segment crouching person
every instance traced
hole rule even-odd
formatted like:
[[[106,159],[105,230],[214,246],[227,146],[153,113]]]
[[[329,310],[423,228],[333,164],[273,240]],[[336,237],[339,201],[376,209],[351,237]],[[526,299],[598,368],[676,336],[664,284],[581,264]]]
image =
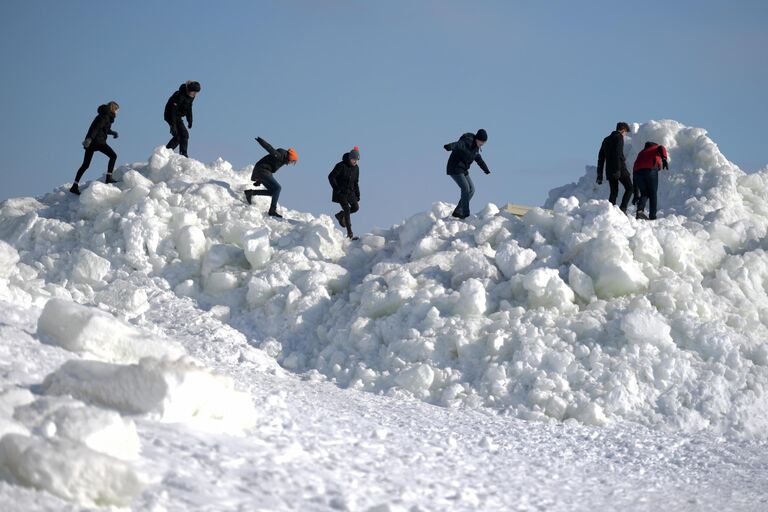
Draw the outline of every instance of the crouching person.
[[[248,204],[252,204],[252,198],[254,195],[267,196],[271,196],[271,202],[268,215],[277,218],[283,218],[276,209],[281,190],[281,186],[274,177],[274,174],[283,166],[287,164],[295,165],[298,160],[297,152],[293,148],[285,149],[280,148],[276,149],[259,136],[255,139],[268,153],[255,164],[251,178],[255,187],[262,183],[266,189],[259,189],[245,190],[245,194]]]

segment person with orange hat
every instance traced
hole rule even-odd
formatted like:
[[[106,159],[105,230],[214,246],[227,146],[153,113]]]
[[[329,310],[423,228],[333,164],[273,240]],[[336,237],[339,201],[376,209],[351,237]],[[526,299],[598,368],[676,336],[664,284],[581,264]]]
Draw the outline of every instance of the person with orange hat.
[[[329,181],[333,190],[332,197],[332,201],[337,203],[341,206],[342,210],[334,215],[341,226],[347,229],[347,237],[352,240],[358,239],[353,233],[351,223],[351,214],[359,210],[360,193],[359,186],[359,171],[358,162],[360,158],[359,146],[355,146],[352,150],[344,154],[341,162],[338,162],[328,176]]]
[[[271,202],[268,215],[278,218],[283,218],[276,209],[281,187],[273,175],[285,164],[295,165],[298,160],[298,154],[292,147],[287,150],[281,148],[275,149],[270,144],[260,137],[256,137],[256,141],[269,153],[255,164],[251,178],[255,187],[262,183],[266,189],[261,189],[245,190],[245,194],[248,204],[252,204],[252,198],[254,195],[265,196],[271,196]]]

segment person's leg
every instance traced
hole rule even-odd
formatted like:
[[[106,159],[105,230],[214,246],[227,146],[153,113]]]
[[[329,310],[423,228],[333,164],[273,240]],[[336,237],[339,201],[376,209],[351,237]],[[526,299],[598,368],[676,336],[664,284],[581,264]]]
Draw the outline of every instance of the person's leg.
[[[179,144],[179,153],[183,156],[188,157],[188,147],[189,133],[187,129],[184,125],[182,118],[177,121],[177,129]]]
[[[264,195],[271,196],[270,212],[275,212],[278,200],[281,190],[281,186],[275,179],[272,174],[265,174],[261,176],[262,183],[266,188],[266,190],[256,190],[252,191],[252,195]]]
[[[82,164],[78,170],[74,182],[76,184],[78,184],[84,173],[89,167],[91,163],[94,152],[94,149],[91,147],[85,149],[85,152]]]
[[[465,217],[470,215],[470,210],[469,201],[473,198],[475,191],[475,187],[473,182],[470,176],[466,174],[465,178],[467,182],[469,190],[468,191],[468,197],[464,214]]]
[[[619,179],[608,178],[609,187],[610,189],[609,198],[609,202],[615,206],[618,194]]]
[[[114,183],[113,177],[112,177],[117,156],[113,149],[107,144],[103,144],[96,149],[105,155],[109,158],[106,180],[105,179],[106,183]]]
[[[649,197],[648,192],[648,170],[641,170],[633,173],[633,177],[634,185],[639,195],[636,211],[636,218],[645,218],[645,206]]]
[[[628,206],[632,196],[633,190],[633,186],[631,178],[627,172],[622,172],[620,179],[622,185],[624,189],[622,200],[620,205],[620,209],[624,212],[626,212]]]
[[[350,219],[351,206],[350,201],[346,198],[340,198],[339,203],[342,209],[340,219],[340,224],[346,228],[348,236],[352,237],[351,218]]]
[[[179,141],[177,135],[176,126],[176,122],[170,123],[169,121],[170,132],[172,136],[171,140],[166,144],[166,148],[173,150],[179,145]]]
[[[459,187],[461,192],[460,199],[456,211],[459,217],[464,217],[468,215],[469,205],[469,185],[466,179],[467,177],[462,174],[457,174],[453,175],[450,175]]]
[[[657,215],[657,197],[659,177],[659,170],[653,170],[649,172],[648,187],[648,192],[650,205],[649,208],[649,219],[656,219]]]

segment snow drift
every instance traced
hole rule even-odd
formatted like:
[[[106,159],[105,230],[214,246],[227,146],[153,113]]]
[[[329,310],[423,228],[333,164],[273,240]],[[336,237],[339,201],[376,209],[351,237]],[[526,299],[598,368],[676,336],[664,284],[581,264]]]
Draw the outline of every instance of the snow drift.
[[[342,386],[393,394],[408,394],[438,405],[484,407],[530,419],[576,420],[596,425],[629,420],[653,427],[723,432],[764,438],[768,432],[768,266],[766,253],[768,170],[748,175],[727,160],[702,130],[663,120],[634,126],[626,146],[628,163],[648,139],[668,146],[671,170],[661,175],[658,222],[643,222],[627,217],[606,202],[607,189],[596,189],[591,167],[577,183],[553,190],[545,205],[518,219],[491,204],[467,221],[446,220],[454,205],[439,203],[387,230],[379,230],[350,245],[328,216],[288,211],[285,222],[265,217],[267,198],[255,198],[253,207],[244,203],[242,191],[249,183],[250,167],[236,171],[222,159],[206,165],[158,147],[147,162],[119,168],[117,186],[92,181],[76,199],[62,187],[40,199],[20,198],[5,201],[0,208],[0,258],[5,263],[0,279],[0,294],[26,297],[31,305],[55,298],[96,306],[134,324],[163,333],[163,318],[152,311],[159,299],[191,303],[202,313],[215,315],[291,371],[317,370]]]

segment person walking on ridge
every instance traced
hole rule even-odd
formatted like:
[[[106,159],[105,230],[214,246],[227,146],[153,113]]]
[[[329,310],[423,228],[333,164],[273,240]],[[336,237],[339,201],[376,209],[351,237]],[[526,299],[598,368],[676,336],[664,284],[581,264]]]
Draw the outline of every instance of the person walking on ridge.
[[[281,186],[273,176],[283,165],[288,164],[295,165],[298,160],[298,154],[292,147],[286,150],[281,148],[275,149],[261,137],[257,137],[256,140],[268,153],[255,164],[252,173],[251,179],[254,183],[254,187],[263,184],[267,190],[245,190],[245,196],[248,204],[252,204],[252,198],[254,195],[267,196],[271,196],[271,202],[268,214],[273,217],[282,218],[276,209],[278,200],[281,190]]]
[[[660,169],[668,169],[668,155],[665,147],[654,142],[648,141],[645,145],[644,149],[638,154],[633,167],[633,175],[634,181],[640,192],[640,197],[637,205],[636,216],[637,219],[648,219],[652,220],[656,219],[657,209],[657,195]],[[649,217],[645,213],[645,202],[649,200]]]
[[[178,88],[169,98],[166,104],[164,112],[164,119],[169,125],[172,137],[170,141],[166,144],[166,148],[174,150],[178,145],[181,156],[188,157],[188,147],[189,133],[187,128],[191,129],[193,122],[193,111],[192,107],[195,97],[201,90],[201,86],[199,82],[193,81],[187,81]],[[184,116],[187,120],[187,127],[184,126]]]
[[[360,193],[359,186],[359,171],[358,162],[360,158],[359,147],[355,146],[352,150],[344,154],[341,161],[336,164],[328,176],[329,181],[333,190],[332,197],[332,201],[337,203],[341,206],[342,210],[334,215],[341,226],[346,228],[347,232],[347,237],[352,240],[358,239],[353,233],[351,223],[351,214],[359,210]]]
[[[621,211],[625,213],[633,192],[632,181],[626,163],[624,152],[624,136],[631,131],[627,122],[619,122],[616,126],[616,130],[604,138],[599,152],[597,170],[597,184],[601,185],[603,181],[603,170],[605,166],[605,173],[609,183],[610,189],[609,201],[615,206],[620,182],[624,188],[624,192],[620,205]]]
[[[476,162],[486,175],[491,173],[479,152],[488,139],[486,130],[480,129],[476,134],[468,133],[463,134],[458,141],[443,145],[444,149],[451,152],[447,164],[447,174],[454,180],[461,190],[460,201],[451,216],[463,219],[470,215],[469,202],[474,195],[475,187],[469,175],[469,169],[472,163]]]
[[[109,158],[108,167],[105,181],[107,184],[114,183],[113,174],[114,166],[116,162],[117,156],[113,149],[107,143],[107,136],[112,134],[113,138],[118,138],[118,133],[110,128],[115,119],[120,106],[114,100],[99,106],[97,110],[97,115],[92,122],[82,144],[85,152],[82,164],[78,170],[73,184],[69,191],[80,196],[79,182],[85,172],[89,167],[95,152],[101,152]]]

